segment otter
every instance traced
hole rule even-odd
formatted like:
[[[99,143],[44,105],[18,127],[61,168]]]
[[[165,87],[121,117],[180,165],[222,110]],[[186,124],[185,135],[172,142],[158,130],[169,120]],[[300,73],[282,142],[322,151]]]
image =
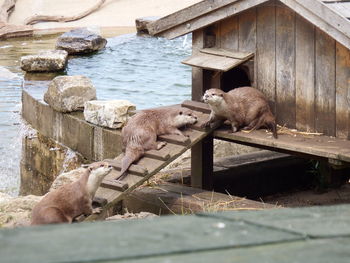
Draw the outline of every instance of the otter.
[[[193,113],[193,111],[185,108],[164,107],[159,109],[145,110],[141,111],[135,114],[122,129],[122,142],[123,150],[125,154],[122,160],[120,175],[115,180],[123,180],[127,174],[127,171],[131,164],[141,158],[147,150],[159,150],[166,145],[166,142],[157,142],[157,136],[167,134],[174,134],[182,136],[186,136],[178,129],[189,124],[193,124],[197,122],[197,118]]]
[[[32,212],[31,225],[64,223],[72,223],[73,219],[82,214],[89,215],[93,213],[92,205],[92,201],[99,186],[106,175],[109,174],[112,168],[107,162],[96,162],[86,166],[82,166],[86,169],[79,179],[72,183],[64,185],[55,190],[46,194],[43,198],[34,208]]]
[[[252,87],[241,87],[232,90],[226,93],[219,89],[210,89],[206,91],[203,97],[203,101],[209,105],[211,112],[208,121],[203,124],[202,127],[209,126],[211,123],[222,120],[228,120],[232,127],[232,132],[236,132],[240,129],[245,130],[254,130],[263,127],[271,129],[274,138],[277,138],[277,131],[275,119],[271,111],[266,98],[263,93]]]

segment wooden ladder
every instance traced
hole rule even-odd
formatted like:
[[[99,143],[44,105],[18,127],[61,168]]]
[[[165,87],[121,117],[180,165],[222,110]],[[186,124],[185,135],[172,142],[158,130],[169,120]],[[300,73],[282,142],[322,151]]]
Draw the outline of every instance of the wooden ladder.
[[[106,177],[97,191],[96,195],[96,199],[100,200],[100,204],[102,207],[102,213],[98,215],[91,215],[85,220],[95,220],[99,218],[103,218],[108,210],[121,200],[130,192],[148,180],[162,169],[181,155],[212,132],[214,128],[200,128],[201,124],[207,120],[210,112],[209,107],[203,103],[188,100],[179,105],[173,107],[185,107],[191,109],[198,118],[198,122],[187,129],[183,130],[183,132],[187,137],[186,138],[176,135],[163,135],[158,137],[158,140],[167,142],[166,146],[159,150],[151,150],[146,152],[145,154],[137,163],[130,166],[127,177],[120,181],[113,180],[119,176],[121,168],[121,160],[124,155],[123,153],[114,159],[109,159],[103,160],[111,164],[114,169]]]

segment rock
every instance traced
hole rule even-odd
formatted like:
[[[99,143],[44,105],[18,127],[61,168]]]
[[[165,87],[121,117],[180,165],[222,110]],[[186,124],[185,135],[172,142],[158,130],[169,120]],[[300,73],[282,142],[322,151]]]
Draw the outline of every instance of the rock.
[[[56,49],[60,49],[65,50],[70,54],[81,54],[90,53],[101,49],[106,46],[107,40],[96,34],[90,31],[85,28],[80,28],[78,29],[74,29],[61,35],[58,39],[56,45]]]
[[[30,55],[21,57],[20,63],[21,69],[27,72],[49,72],[60,71],[64,69],[67,63],[68,52],[62,50],[54,50],[50,51],[42,51],[35,55]]]
[[[99,101],[89,101],[85,103],[84,110],[84,114],[85,120],[89,122],[97,125],[115,129],[118,128],[122,128],[129,118],[132,113],[131,111],[135,111],[136,107],[135,105],[126,100],[121,100]]]
[[[49,85],[48,89],[44,96],[44,101],[57,111],[62,112],[68,112],[75,111],[83,109],[85,101],[87,101],[96,99],[96,91],[91,82],[90,79],[84,76],[59,76],[54,78]]]
[[[79,179],[82,174],[84,173],[85,169],[83,168],[78,168],[71,171],[63,173],[57,176],[53,183],[52,184],[49,191],[51,191],[57,189],[62,186],[66,184],[72,183]]]
[[[30,224],[31,212],[34,206],[40,201],[42,197],[40,196],[29,195],[27,196],[12,197],[8,195],[0,193],[0,227],[9,227],[26,226]]]
[[[149,32],[147,26],[148,24],[153,22],[159,19],[161,17],[151,16],[150,17],[146,17],[138,18],[135,20],[136,29],[138,34],[149,34]]]
[[[128,213],[128,212],[122,215],[116,215],[106,218],[106,221],[119,220],[137,219],[147,218],[158,217],[156,214],[151,213],[147,212],[133,213]]]

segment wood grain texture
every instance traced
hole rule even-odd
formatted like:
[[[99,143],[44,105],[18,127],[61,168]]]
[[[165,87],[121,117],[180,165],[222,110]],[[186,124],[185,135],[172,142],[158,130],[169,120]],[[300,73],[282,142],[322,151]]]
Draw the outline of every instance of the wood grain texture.
[[[248,52],[255,52],[256,46],[256,8],[252,8],[252,9],[246,11],[239,15],[239,51]]]
[[[295,128],[296,119],[295,86],[295,12],[285,7],[276,7],[276,117],[277,123],[291,128]]]
[[[321,132],[329,136],[335,136],[335,124],[336,120],[335,109],[335,64],[335,40],[320,30],[316,29],[316,46],[315,50],[316,54],[316,66],[315,70],[316,74],[315,99],[315,105],[316,121],[315,125],[316,131]]]
[[[349,116],[350,112],[350,96],[349,98],[350,90],[350,53],[349,49],[338,43],[336,45],[336,136],[340,138],[350,138],[350,120]]]
[[[250,0],[248,1],[234,1],[230,4],[226,5],[225,8],[220,8],[204,15],[191,20],[184,23],[181,23],[176,25],[170,29],[160,33],[156,35],[165,37],[171,39],[205,27],[219,21],[230,17],[238,14],[251,8],[269,1],[267,0]]]
[[[350,162],[350,141],[327,136],[305,136],[301,135],[293,136],[280,133],[278,139],[274,139],[271,134],[267,134],[265,130],[261,129],[249,133],[241,132],[232,133],[229,129],[218,129],[214,131],[214,137],[244,144],[255,147],[263,148],[274,151],[304,156],[308,158],[317,158],[319,157],[328,159],[328,158],[346,162]]]
[[[239,51],[256,53],[256,21],[257,11],[256,7],[246,11],[239,15]],[[250,73],[249,71],[250,77],[251,85],[256,87],[256,76],[255,72],[257,72],[257,64],[254,59],[252,63]]]
[[[200,50],[201,53],[211,54],[214,55],[226,57],[230,58],[234,58],[243,60],[247,60],[253,57],[255,53],[251,52],[246,52],[238,51],[230,49],[216,48],[205,48]]]
[[[202,53],[198,54],[196,54],[182,61],[181,63],[192,66],[210,70],[222,71],[225,72],[245,62],[245,60],[237,59],[232,58],[228,57],[214,55]]]
[[[315,27],[297,14],[296,21],[296,70],[295,75],[296,83],[296,129],[303,131],[315,131],[315,105],[314,107],[315,99]]]
[[[350,48],[350,31],[349,22],[347,19],[318,0],[278,0],[283,3],[295,11],[304,18],[312,23],[318,28],[322,30],[347,47]]]
[[[238,50],[239,36],[239,23],[238,16],[234,16],[219,22],[218,46],[222,48],[230,49],[234,50]]]
[[[199,68],[192,67],[192,100],[196,101],[200,101],[204,91],[203,78],[203,70]],[[192,33],[192,54],[198,54],[200,49],[204,48],[204,34],[203,30],[197,30]]]
[[[267,6],[257,7],[257,49],[255,59],[256,57],[257,69],[257,83],[256,87],[263,92],[268,99],[271,109],[275,114],[276,89],[275,91],[276,81],[276,51],[275,40],[276,38],[275,7]]]
[[[226,5],[230,4],[234,1],[230,0],[222,0],[218,1],[214,0],[205,0],[181,10],[178,11],[167,16],[163,17],[152,23],[148,25],[148,29],[151,34],[159,34],[159,33],[175,26],[180,23],[184,23],[191,19],[194,19],[200,16],[202,16],[217,9],[224,7]],[[240,0],[235,0],[236,2]]]

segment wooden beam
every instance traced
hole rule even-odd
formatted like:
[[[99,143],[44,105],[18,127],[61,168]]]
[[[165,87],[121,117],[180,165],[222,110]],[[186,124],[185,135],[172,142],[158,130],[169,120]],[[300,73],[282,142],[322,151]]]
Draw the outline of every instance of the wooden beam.
[[[208,13],[223,7],[234,2],[241,1],[239,0],[205,0],[171,14],[160,19],[154,22],[147,25],[150,35],[155,35],[160,33],[173,27],[181,23],[184,23],[191,19],[194,19],[200,16],[202,16]]]
[[[203,189],[208,190],[213,190],[213,136],[209,135],[198,143],[193,146],[191,150],[191,186],[194,187]]]
[[[171,28],[162,32],[155,34],[156,35],[165,37],[169,39],[172,39],[180,36],[194,31],[205,27],[216,22],[230,17],[238,14],[253,7],[258,5],[270,1],[268,0],[249,0],[247,1],[235,1],[228,5],[224,8],[220,8],[212,12],[202,16],[190,20],[185,23],[178,24]]]
[[[262,91],[267,98],[270,106],[274,114],[276,112],[275,108],[276,96],[276,39],[276,23],[275,19],[276,15],[276,7],[272,6],[262,6],[257,8],[257,32],[256,47],[255,62],[257,65],[257,70],[256,74],[257,79],[256,86],[260,91]]]
[[[349,117],[350,111],[350,97],[347,96],[350,91],[350,50],[338,43],[336,45],[336,137],[346,139],[350,138],[350,133],[349,129],[350,121]]]
[[[220,129],[214,131],[214,137],[255,147],[257,147],[275,151],[317,159],[334,159],[350,163],[350,141],[322,135],[318,136],[297,135],[279,134],[278,139],[274,139],[271,134],[267,134],[265,130],[260,129],[249,133],[241,132],[232,133],[229,129],[220,128]]]
[[[315,71],[315,117],[315,130],[329,136],[335,136],[336,134],[335,130],[336,122],[336,101],[335,74],[336,69],[335,64],[336,42],[329,36],[323,32],[317,29],[316,31],[315,46],[315,54],[316,58]]]
[[[315,132],[315,109],[314,105],[315,95],[315,27],[310,23],[297,14],[296,19],[296,54],[295,61],[296,65],[295,69],[296,91],[296,126],[297,130]]]
[[[295,77],[295,12],[286,7],[276,7],[276,111],[277,123],[284,125],[290,128],[295,128],[296,122],[296,116]]]
[[[280,1],[310,22],[331,36],[339,42],[348,48],[350,48],[350,21],[320,1],[316,0],[278,0]]]

